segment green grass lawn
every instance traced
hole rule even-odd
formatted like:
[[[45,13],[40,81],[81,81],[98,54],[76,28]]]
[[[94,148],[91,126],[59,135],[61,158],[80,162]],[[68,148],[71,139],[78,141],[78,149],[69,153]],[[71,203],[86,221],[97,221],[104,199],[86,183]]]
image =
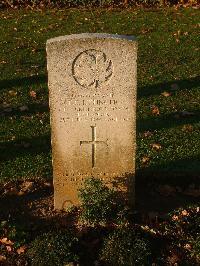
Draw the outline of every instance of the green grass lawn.
[[[137,36],[139,45],[138,58],[138,94],[137,117],[137,170],[138,176],[154,176],[161,177],[165,176],[172,181],[178,176],[185,176],[189,181],[194,177],[198,177],[200,172],[200,112],[200,80],[198,76],[200,72],[200,42],[198,33],[200,28],[200,11],[195,9],[135,10],[107,10],[103,9],[89,10],[72,9],[70,10],[58,10],[36,11],[18,10],[0,11],[0,25],[1,29],[0,42],[0,86],[1,90],[0,99],[0,155],[1,159],[0,172],[0,182],[30,178],[47,179],[52,179],[51,151],[46,61],[45,42],[50,38],[63,35],[86,32],[102,32],[132,35]]]

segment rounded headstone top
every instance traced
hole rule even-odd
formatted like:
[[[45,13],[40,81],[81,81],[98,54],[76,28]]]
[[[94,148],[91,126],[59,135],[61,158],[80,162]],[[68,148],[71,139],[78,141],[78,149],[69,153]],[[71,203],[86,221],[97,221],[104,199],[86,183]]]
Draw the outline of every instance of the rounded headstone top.
[[[62,36],[57,37],[47,40],[47,44],[54,42],[65,41],[65,40],[82,39],[119,39],[129,41],[135,41],[137,40],[135,36],[121,35],[116,34],[100,33],[83,33],[79,34],[74,34]]]

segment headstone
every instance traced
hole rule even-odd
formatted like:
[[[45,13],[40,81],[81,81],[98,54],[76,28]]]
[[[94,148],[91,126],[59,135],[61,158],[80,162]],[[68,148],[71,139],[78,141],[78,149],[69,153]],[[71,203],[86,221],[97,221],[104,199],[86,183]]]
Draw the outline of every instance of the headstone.
[[[78,190],[83,184],[85,179],[89,177],[99,178],[108,184],[113,184],[129,198],[130,202],[134,202],[135,145],[136,141],[136,72],[137,42],[133,36],[128,36],[104,34],[91,34],[85,33],[54,38],[47,41],[47,51],[48,81],[50,97],[50,106],[52,137],[53,171],[54,185],[54,197],[55,209],[65,209],[70,206],[79,204]]]

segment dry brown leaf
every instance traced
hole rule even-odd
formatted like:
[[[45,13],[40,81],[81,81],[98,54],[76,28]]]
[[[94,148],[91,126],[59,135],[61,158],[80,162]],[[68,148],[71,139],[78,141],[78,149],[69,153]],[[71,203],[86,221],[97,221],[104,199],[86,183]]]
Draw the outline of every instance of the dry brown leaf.
[[[157,151],[161,149],[162,148],[161,144],[157,143],[152,143],[154,144],[151,144],[152,149],[157,150]]]
[[[180,213],[184,216],[189,216],[189,212],[188,214],[187,210],[184,210]]]
[[[166,91],[162,92],[164,93],[161,93],[162,96],[167,97],[171,96],[171,93]]]
[[[184,125],[182,129],[184,131],[188,132],[192,132],[194,128],[193,127],[191,124],[186,124],[188,125]]]
[[[147,164],[150,160],[151,159],[147,156],[143,156],[142,160],[141,160],[143,164]]]
[[[17,92],[13,90],[9,90],[9,95],[12,96],[16,96],[17,94]]]
[[[153,132],[149,131],[147,131],[143,133],[144,137],[149,137],[153,135]]]
[[[14,187],[12,187],[4,191],[4,194],[7,195],[17,195],[18,194],[18,190]],[[0,242],[1,242],[1,241],[0,240]]]
[[[6,257],[2,255],[0,255],[0,262],[2,262],[6,260]]]
[[[153,107],[152,105],[151,111],[153,115],[158,115],[156,116],[160,115],[160,112],[158,107],[154,105]]]
[[[18,248],[16,252],[20,255],[21,254],[25,252],[26,248],[26,246],[20,246],[22,247]]]
[[[184,247],[185,249],[189,250],[193,249],[192,248],[190,244],[185,244]]]
[[[36,98],[36,92],[34,91],[32,89],[29,93],[32,98]]]
[[[180,218],[176,215],[173,215],[172,218],[173,221],[178,221],[179,219]]]
[[[34,182],[28,181],[24,181],[21,186],[21,191],[26,192],[32,190],[34,186]]]
[[[1,239],[0,238],[0,242],[3,244],[8,245],[13,245],[14,243],[6,237]]]
[[[7,244],[6,248],[8,252],[11,252],[12,251],[12,247],[8,245]]]

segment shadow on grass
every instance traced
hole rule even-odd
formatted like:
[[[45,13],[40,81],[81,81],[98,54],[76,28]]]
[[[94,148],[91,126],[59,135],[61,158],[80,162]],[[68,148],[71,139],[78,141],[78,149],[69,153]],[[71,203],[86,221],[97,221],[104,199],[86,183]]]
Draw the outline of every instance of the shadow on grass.
[[[43,135],[45,136],[40,136],[29,139],[30,138],[25,138],[18,140],[10,142],[7,142],[1,143],[0,150],[0,157],[1,161],[5,161],[13,159],[16,157],[23,157],[27,155],[28,154],[37,154],[44,153],[49,154],[50,152],[51,146],[50,135]]]
[[[12,225],[15,227],[16,225],[17,235],[19,239],[21,233],[23,237],[22,240],[25,239],[28,243],[34,239],[42,233],[47,232],[52,229],[56,230],[56,228],[62,228],[62,219],[68,221],[69,226],[70,223],[68,215],[63,213],[64,214],[55,213],[53,203],[53,187],[46,187],[43,185],[38,183],[34,181],[35,191],[26,192],[24,195],[13,194],[9,194],[1,195],[0,200],[0,210],[1,208],[0,217],[0,221],[7,221],[10,226]],[[14,184],[12,184],[18,192],[19,188],[20,184]],[[9,233],[12,229],[12,227],[9,227]]]
[[[3,89],[9,89],[13,87],[28,86],[30,86],[34,84],[38,84],[45,83],[47,84],[47,76],[45,75],[35,75],[33,76],[25,77],[13,79],[10,79],[0,80],[0,88]]]
[[[167,115],[162,115],[158,117],[152,117],[144,119],[138,119],[137,124],[137,132],[140,133],[146,131],[160,130],[162,129],[169,128],[173,128],[181,125],[197,123],[200,121],[200,114],[195,111],[191,110],[189,111],[193,114],[191,115],[181,116],[181,114],[179,115],[178,113],[174,113]],[[180,117],[177,118],[176,115]]]
[[[161,83],[145,86],[139,87],[138,92],[138,99],[145,97],[148,97],[153,95],[157,95],[161,94],[164,90],[170,90],[171,85],[174,84],[178,85],[179,89],[177,90],[183,90],[187,89],[189,90],[197,87],[200,86],[200,76],[195,77],[190,79],[176,80],[168,82],[168,81]],[[1,80],[0,83],[0,88],[4,89],[8,89],[13,87],[16,86],[29,86],[35,84],[47,83],[47,75],[35,75],[33,76],[25,77],[7,80]]]
[[[0,114],[3,116],[7,117],[18,116],[18,117],[26,115],[30,115],[38,113],[49,112],[49,103],[47,102],[45,103],[37,103],[27,104],[28,109],[24,111],[20,111],[20,107],[22,106],[12,108],[11,110],[7,111],[8,107],[0,108]]]
[[[155,211],[168,212],[180,207],[185,207],[189,205],[199,203],[200,197],[200,155],[199,155],[193,157],[175,161],[161,165],[157,165],[153,167],[148,167],[138,170],[136,174],[136,201],[138,209],[149,211]],[[183,166],[188,165],[190,166],[187,169]]]
[[[186,90],[190,90],[192,89],[200,86],[200,76],[195,77],[190,79],[176,80],[169,82],[168,81],[161,83],[150,85],[142,87],[139,87],[138,92],[138,99],[140,99],[144,97],[147,97],[155,95],[160,95],[163,91],[167,90],[168,92],[171,88],[171,84],[176,84],[178,87],[178,91],[188,89]]]

